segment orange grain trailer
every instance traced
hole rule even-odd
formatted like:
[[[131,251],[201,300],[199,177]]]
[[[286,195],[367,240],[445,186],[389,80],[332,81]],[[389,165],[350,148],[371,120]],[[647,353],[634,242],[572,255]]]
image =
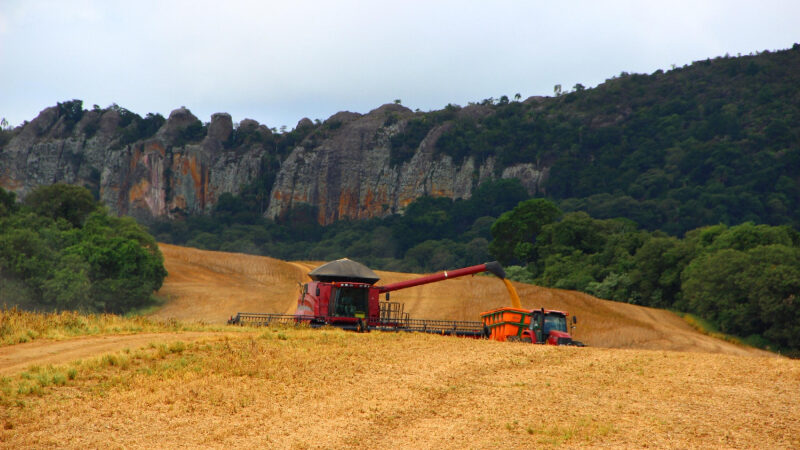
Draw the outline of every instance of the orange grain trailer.
[[[528,310],[510,307],[502,307],[480,314],[486,331],[490,339],[500,341],[528,342],[538,344],[584,346],[582,342],[574,341],[567,328],[568,324],[567,318],[569,314],[563,311],[541,309],[537,310]],[[572,317],[572,328],[574,328],[578,318]]]

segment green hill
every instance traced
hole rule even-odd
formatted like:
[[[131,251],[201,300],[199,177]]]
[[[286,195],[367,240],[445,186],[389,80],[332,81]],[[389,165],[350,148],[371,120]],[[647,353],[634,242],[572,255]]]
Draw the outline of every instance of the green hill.
[[[665,72],[659,71],[649,75],[623,73],[590,90],[576,84],[572,91],[552,98],[532,99],[522,102],[488,99],[483,102],[495,112],[482,118],[449,119],[453,126],[438,140],[437,151],[459,160],[471,155],[479,160],[494,156],[498,162],[497,171],[516,163],[533,163],[550,171],[541,194],[556,200],[564,210],[583,210],[598,218],[628,217],[648,229],[660,229],[676,235],[700,226],[721,223],[730,225],[748,221],[771,224],[800,224],[800,93],[800,45],[796,44],[790,50],[739,57],[717,57]],[[447,109],[419,116],[417,126],[407,127],[408,138],[421,135],[419,126],[441,122]],[[396,151],[398,160],[402,158],[399,144]]]

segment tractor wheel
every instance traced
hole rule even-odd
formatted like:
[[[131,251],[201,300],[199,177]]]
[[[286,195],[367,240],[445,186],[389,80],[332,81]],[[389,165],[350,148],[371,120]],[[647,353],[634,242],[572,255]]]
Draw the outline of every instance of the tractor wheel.
[[[521,340],[519,336],[508,336],[506,339],[507,342],[521,342]]]
[[[488,326],[484,325],[483,330],[483,338],[488,339],[490,338],[491,334],[491,332]]]

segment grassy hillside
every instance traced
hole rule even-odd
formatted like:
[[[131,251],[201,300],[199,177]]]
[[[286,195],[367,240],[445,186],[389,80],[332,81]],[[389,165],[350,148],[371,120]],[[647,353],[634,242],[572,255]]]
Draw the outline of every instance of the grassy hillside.
[[[36,367],[0,381],[4,408],[0,408],[0,443],[10,447],[177,447],[336,447],[493,448],[499,445],[515,447],[733,447],[784,448],[800,446],[800,406],[791,400],[800,389],[800,363],[787,359],[639,350],[546,347],[415,334],[376,333],[358,334],[340,331],[273,328],[251,336],[210,338],[192,343],[154,344],[146,348],[107,355],[64,366]]]

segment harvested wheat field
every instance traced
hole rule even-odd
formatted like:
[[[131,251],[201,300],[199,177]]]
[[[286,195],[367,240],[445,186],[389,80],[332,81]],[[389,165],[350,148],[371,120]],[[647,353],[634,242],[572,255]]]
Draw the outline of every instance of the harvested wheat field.
[[[165,258],[165,267],[169,274],[158,294],[166,300],[166,304],[152,315],[161,318],[174,318],[180,320],[199,320],[215,323],[224,322],[238,311],[256,312],[293,313],[298,290],[297,283],[308,279],[305,274],[311,269],[303,265],[289,263],[271,258],[234,253],[206,251],[164,244],[158,244]]]
[[[593,346],[585,348],[540,346],[409,333],[352,333],[339,330],[273,326],[261,329],[197,324],[194,332],[176,333],[170,330],[193,329],[176,321],[113,323],[112,329],[148,331],[141,335],[69,337],[52,343],[74,319],[64,316],[55,331],[39,330],[42,341],[5,346],[0,365],[0,447],[115,447],[420,448],[643,447],[702,448],[710,447],[795,448],[800,447],[800,362],[701,335],[670,312],[596,299],[588,295],[515,283],[525,307],[565,309],[580,317],[576,337]],[[154,317],[220,323],[236,312],[293,312],[298,283],[318,263],[289,263],[268,258],[198,250],[162,245],[169,275],[160,293],[167,301]],[[412,317],[477,320],[479,312],[509,304],[503,283],[491,276],[473,276],[393,292],[392,300],[404,302]],[[410,278],[416,275],[379,272],[382,284]],[[11,354],[28,354],[27,347],[44,354],[13,363]]]
[[[2,397],[0,441],[6,447],[132,447],[403,448],[660,447],[683,448],[795,448],[800,446],[800,361],[778,358],[663,351],[539,346],[402,333],[350,333],[339,330],[316,330],[272,327],[250,335],[214,336],[189,343],[158,344],[56,367],[34,367],[17,376],[0,379]]]
[[[239,312],[294,313],[299,283],[308,281],[306,274],[322,262],[286,262],[266,257],[199,250],[160,243],[169,275],[158,294],[167,299],[167,304],[153,315],[158,318],[175,318],[179,320],[199,320],[219,324]],[[704,335],[687,324],[683,319],[668,311],[603,300],[582,293],[514,283],[524,307],[566,310],[580,319],[574,337],[592,346],[604,347],[691,351],[736,354],[768,354],[758,350],[737,345]],[[480,320],[480,312],[511,304],[505,286],[495,276],[469,276],[392,292],[392,301],[403,302],[411,317],[425,319]],[[414,278],[419,275],[377,271],[383,284]]]

